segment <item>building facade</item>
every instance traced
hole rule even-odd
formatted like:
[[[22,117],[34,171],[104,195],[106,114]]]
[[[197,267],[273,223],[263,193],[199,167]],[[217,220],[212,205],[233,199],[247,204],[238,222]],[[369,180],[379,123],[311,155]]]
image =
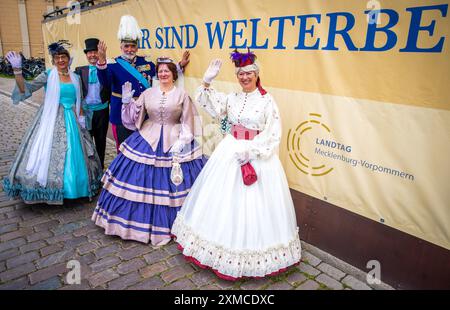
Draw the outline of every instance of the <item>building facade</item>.
[[[0,57],[12,50],[17,51],[21,51],[25,57],[44,57],[44,51],[42,29],[41,25],[45,15],[59,10],[61,15],[67,14],[68,10],[67,8],[74,5],[82,5],[87,4],[91,5],[104,3],[110,1],[80,1],[58,0],[2,0],[0,3]]]

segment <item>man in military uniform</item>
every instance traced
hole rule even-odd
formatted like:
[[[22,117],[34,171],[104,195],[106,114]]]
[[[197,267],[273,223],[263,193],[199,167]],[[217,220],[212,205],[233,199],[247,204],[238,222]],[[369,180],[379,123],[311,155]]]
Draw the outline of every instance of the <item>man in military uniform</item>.
[[[110,121],[117,149],[118,150],[121,143],[134,132],[123,126],[121,118],[122,96],[122,85],[127,81],[131,83],[135,98],[139,97],[139,95],[152,85],[152,79],[156,76],[155,65],[148,57],[137,56],[138,46],[138,41],[141,37],[141,32],[139,27],[135,18],[129,15],[122,16],[119,28],[118,37],[121,42],[121,49],[122,55],[118,57],[111,63],[107,63],[106,58],[107,45],[102,40],[98,46],[98,57],[99,59],[97,64],[99,81],[103,85],[107,85],[111,90],[111,100]],[[183,53],[182,60],[177,64],[179,75],[183,73],[184,68],[189,62],[189,51]]]

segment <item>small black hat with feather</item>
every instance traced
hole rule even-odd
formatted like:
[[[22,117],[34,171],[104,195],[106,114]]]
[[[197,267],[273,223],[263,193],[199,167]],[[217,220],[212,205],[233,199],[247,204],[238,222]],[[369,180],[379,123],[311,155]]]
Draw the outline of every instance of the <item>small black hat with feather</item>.
[[[52,43],[49,46],[48,44],[48,48],[49,54],[53,57],[54,55],[61,54],[67,54],[70,58],[68,50],[72,45],[69,42],[68,40],[59,40],[59,41]]]

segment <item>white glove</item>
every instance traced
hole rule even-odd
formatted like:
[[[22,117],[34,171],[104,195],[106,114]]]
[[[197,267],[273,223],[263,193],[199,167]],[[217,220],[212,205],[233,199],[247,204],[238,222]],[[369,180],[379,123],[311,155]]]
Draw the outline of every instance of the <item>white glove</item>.
[[[178,153],[182,152],[183,149],[185,145],[185,143],[179,140],[177,140],[172,146],[170,152],[178,154]]]
[[[203,79],[204,82],[208,84],[211,84],[212,80],[218,75],[222,64],[222,61],[219,59],[215,59],[213,60],[212,60],[208,68],[204,74]]]
[[[79,116],[78,117],[78,122],[81,127],[85,129],[86,129],[86,123],[85,116],[83,115]]]
[[[122,103],[126,104],[130,103],[130,102],[133,97],[135,90],[132,90],[132,84],[129,82],[125,82],[122,86]]]
[[[6,54],[6,55],[7,60],[9,61],[13,69],[21,69],[22,67],[22,58],[20,54],[16,52],[12,51],[11,51]]]
[[[239,165],[244,165],[249,162],[251,158],[250,157],[249,152],[237,152],[236,154],[235,152],[235,157]]]

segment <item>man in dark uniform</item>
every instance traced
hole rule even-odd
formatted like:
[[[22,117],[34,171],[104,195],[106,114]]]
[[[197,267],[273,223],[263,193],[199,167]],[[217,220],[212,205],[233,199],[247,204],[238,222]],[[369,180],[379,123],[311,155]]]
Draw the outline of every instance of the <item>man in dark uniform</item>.
[[[98,47],[99,53],[99,59],[97,64],[98,72],[98,76],[101,84],[110,86],[111,90],[111,103],[110,120],[114,137],[116,141],[117,151],[122,142],[134,132],[128,129],[123,126],[121,118],[122,96],[122,86],[127,82],[131,82],[135,98],[139,97],[139,95],[152,85],[152,78],[156,76],[155,65],[148,57],[137,56],[138,46],[138,41],[142,35],[139,27],[135,18],[129,15],[124,15],[121,19],[118,34],[121,44],[121,49],[122,55],[115,58],[112,63],[107,63],[106,58],[106,45],[104,41],[100,42]],[[183,75],[183,70],[189,61],[189,52],[185,51],[183,55],[182,59],[177,66],[179,74]]]
[[[101,161],[102,166],[104,169],[104,160],[105,156],[106,142],[109,120],[109,106],[111,91],[108,85],[102,85],[98,80],[96,63],[98,62],[98,46],[99,40],[96,38],[90,38],[85,40],[85,47],[84,52],[88,61],[89,65],[75,68],[75,72],[81,77],[82,85],[83,108],[86,118],[86,126],[94,140],[97,152]]]

